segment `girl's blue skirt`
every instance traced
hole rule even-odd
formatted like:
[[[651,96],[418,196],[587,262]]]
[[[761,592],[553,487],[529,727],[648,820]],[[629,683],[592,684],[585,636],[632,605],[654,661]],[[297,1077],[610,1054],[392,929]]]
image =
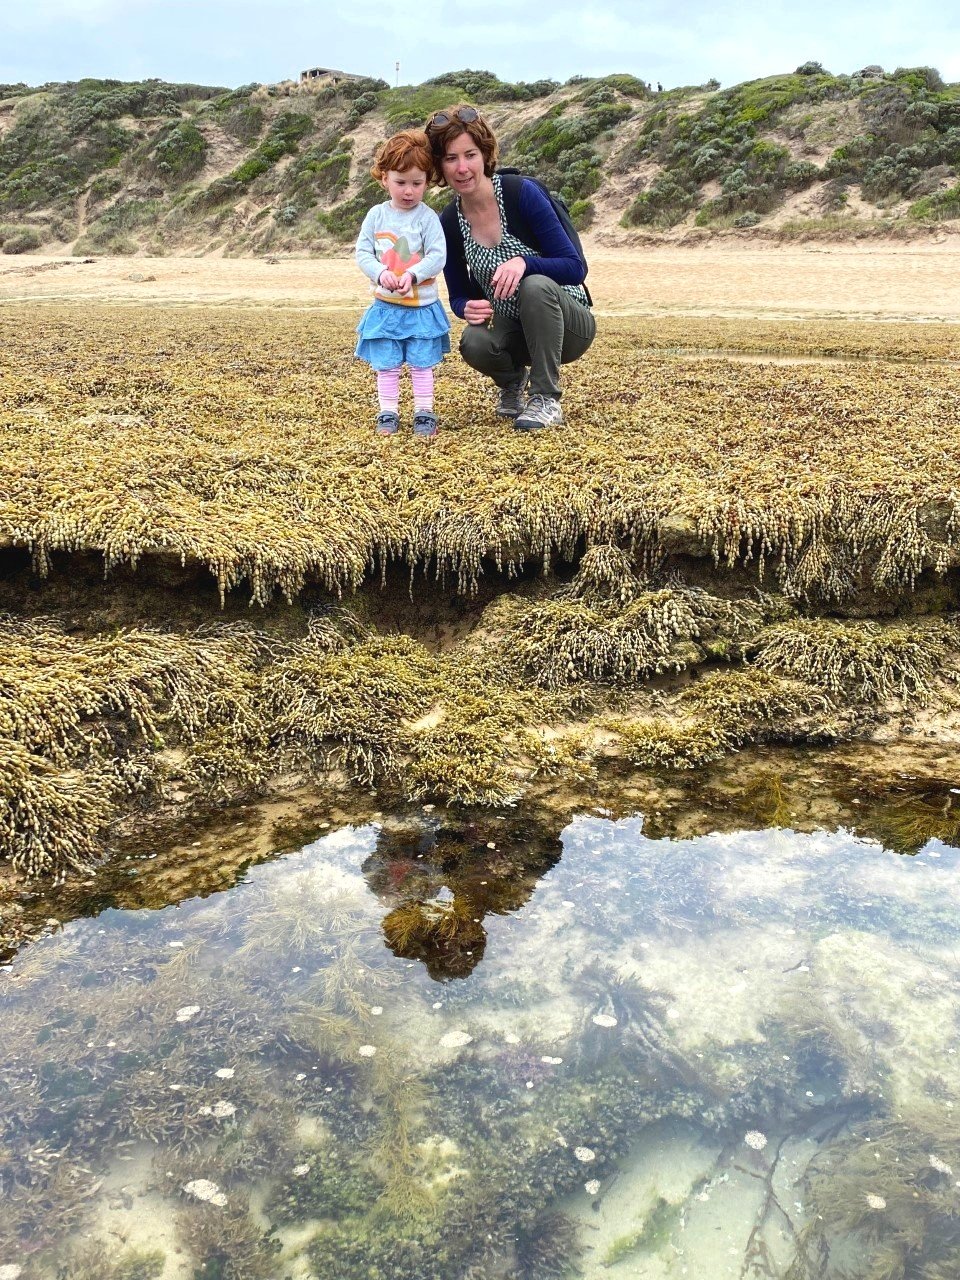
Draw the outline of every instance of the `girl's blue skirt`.
[[[375,299],[363,316],[357,328],[359,340],[354,354],[369,363],[376,371],[397,368],[404,363],[413,368],[430,368],[438,364],[450,349],[449,333],[450,324],[440,300],[423,307],[408,307]]]

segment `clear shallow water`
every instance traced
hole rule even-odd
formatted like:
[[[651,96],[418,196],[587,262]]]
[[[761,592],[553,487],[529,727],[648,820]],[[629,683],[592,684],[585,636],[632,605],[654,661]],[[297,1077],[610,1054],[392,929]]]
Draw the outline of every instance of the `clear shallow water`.
[[[338,831],[251,872],[231,890],[159,910],[106,910],[28,948],[0,973],[4,1094],[0,1103],[0,1280],[307,1277],[443,1280],[564,1276],[661,1278],[952,1277],[960,1276],[960,867],[960,851],[934,838],[909,857],[852,834],[768,829],[673,839],[646,836],[643,818],[577,817],[558,834],[517,813],[464,821],[436,810]]]

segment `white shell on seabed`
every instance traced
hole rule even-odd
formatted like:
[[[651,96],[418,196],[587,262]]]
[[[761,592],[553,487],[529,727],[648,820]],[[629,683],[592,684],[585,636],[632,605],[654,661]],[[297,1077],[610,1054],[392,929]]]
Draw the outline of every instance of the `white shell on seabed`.
[[[937,1171],[945,1174],[952,1175],[953,1171],[952,1167],[947,1163],[935,1155],[931,1154],[927,1156],[930,1167]]]
[[[236,1108],[234,1104],[225,1100],[221,1100],[210,1106],[205,1106],[200,1109],[200,1114],[205,1115],[209,1115],[215,1118],[222,1119],[232,1117],[236,1112]]]
[[[873,1193],[867,1193],[865,1196],[866,1203],[871,1209],[878,1210],[882,1210],[886,1208],[887,1201],[880,1195]]]
[[[456,1048],[463,1047],[469,1044],[473,1041],[473,1037],[464,1031],[456,1030],[447,1033],[440,1039],[439,1043],[442,1047],[449,1048]]]
[[[601,1187],[601,1182],[597,1179],[592,1179],[584,1184],[584,1189],[587,1194],[594,1197],[599,1191]]]
[[[224,1079],[232,1079],[235,1074],[235,1068],[222,1068],[217,1070],[215,1074],[217,1078]]]
[[[600,1013],[593,1016],[592,1020],[595,1025],[605,1028],[611,1028],[617,1026],[617,1018],[612,1015]]]
[[[5,1264],[0,1266],[0,1280],[17,1280],[22,1274],[22,1267],[16,1264]]]
[[[763,1150],[766,1146],[768,1141],[767,1136],[758,1131],[750,1131],[745,1134],[744,1140],[745,1144],[757,1151]]]
[[[189,1195],[201,1201],[212,1204],[218,1207],[225,1207],[227,1203],[227,1197],[220,1189],[216,1183],[206,1179],[198,1179],[183,1184],[183,1190]]]
[[[595,1160],[595,1152],[590,1148],[583,1146],[579,1146],[574,1149],[574,1155],[577,1160],[583,1163],[589,1163]]]
[[[375,1055],[377,1051],[376,1046],[368,1044],[366,1044],[359,1047],[358,1054],[363,1057],[371,1057]]]
[[[190,1020],[200,1012],[201,1006],[192,1005],[182,1007],[176,1011],[176,1022],[185,1022]]]

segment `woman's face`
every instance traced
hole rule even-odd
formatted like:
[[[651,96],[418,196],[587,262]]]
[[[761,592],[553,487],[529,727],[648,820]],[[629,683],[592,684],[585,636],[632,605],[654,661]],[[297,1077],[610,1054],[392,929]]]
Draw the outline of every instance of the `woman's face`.
[[[459,195],[472,194],[485,179],[483,155],[479,147],[467,131],[465,131],[448,142],[441,164],[443,176],[448,186]]]

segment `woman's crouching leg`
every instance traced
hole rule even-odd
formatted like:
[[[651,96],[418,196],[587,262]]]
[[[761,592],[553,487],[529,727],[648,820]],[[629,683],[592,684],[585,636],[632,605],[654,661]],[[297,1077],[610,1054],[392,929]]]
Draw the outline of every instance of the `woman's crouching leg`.
[[[502,317],[496,317],[489,327],[485,325],[467,325],[460,338],[460,353],[466,363],[482,374],[491,378],[501,388],[514,382],[522,375],[527,359],[527,352],[523,343],[522,332],[518,324]]]
[[[520,320],[531,363],[530,392],[554,399],[560,399],[560,365],[578,359],[591,346],[596,330],[595,321],[589,309],[576,301],[556,282],[542,275],[524,277],[519,287]]]

